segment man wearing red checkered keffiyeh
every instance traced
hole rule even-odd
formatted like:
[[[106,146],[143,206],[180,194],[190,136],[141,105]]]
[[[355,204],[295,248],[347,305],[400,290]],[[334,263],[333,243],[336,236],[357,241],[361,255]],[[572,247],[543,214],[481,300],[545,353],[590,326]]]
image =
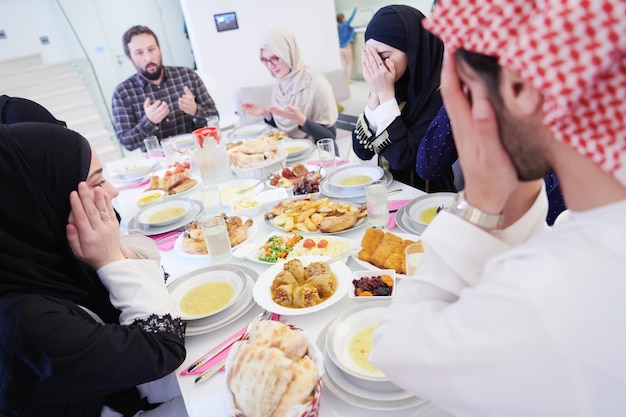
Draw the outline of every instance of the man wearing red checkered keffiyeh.
[[[622,323],[626,311],[626,143],[626,0],[440,0],[424,26],[443,40],[447,50],[441,76],[443,100],[448,110],[466,185],[450,209],[437,215],[422,237],[425,254],[414,278],[400,282],[395,300],[373,336],[374,348],[370,360],[399,386],[459,416],[626,416],[626,398],[622,392],[626,382],[626,331]],[[569,216],[550,230],[545,230],[546,200],[537,187],[537,178],[554,171],[560,181]],[[406,332],[412,332],[411,344],[407,344]]]

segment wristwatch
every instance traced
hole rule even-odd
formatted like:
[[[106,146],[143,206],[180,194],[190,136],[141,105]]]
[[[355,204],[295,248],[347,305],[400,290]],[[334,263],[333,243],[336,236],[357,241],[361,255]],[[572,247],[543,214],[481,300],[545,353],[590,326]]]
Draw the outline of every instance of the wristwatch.
[[[448,211],[475,225],[488,229],[493,229],[497,227],[501,224],[503,217],[503,213],[491,214],[484,212],[470,205],[464,197],[464,191],[459,191],[456,196],[453,205],[448,208]]]

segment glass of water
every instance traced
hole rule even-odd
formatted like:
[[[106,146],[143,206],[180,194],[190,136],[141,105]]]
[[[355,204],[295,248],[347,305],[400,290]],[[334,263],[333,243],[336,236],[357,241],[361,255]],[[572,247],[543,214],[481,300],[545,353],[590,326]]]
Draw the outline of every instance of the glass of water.
[[[368,220],[369,226],[373,228],[386,230],[388,227],[389,219],[388,196],[387,185],[385,180],[377,180],[365,186],[365,194]]]
[[[225,219],[219,216],[207,218],[201,223],[201,227],[209,255],[211,258],[211,264],[227,263],[231,258],[231,245],[225,221]]]

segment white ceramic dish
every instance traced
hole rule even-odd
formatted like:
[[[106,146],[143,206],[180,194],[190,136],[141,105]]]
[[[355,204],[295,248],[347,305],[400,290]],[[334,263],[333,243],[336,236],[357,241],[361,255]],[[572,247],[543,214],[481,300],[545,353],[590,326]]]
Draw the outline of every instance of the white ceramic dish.
[[[328,180],[328,176],[320,181],[320,190],[322,194],[332,198],[347,199],[351,199],[358,198],[362,200],[365,195],[365,191],[364,187],[357,188],[353,189],[344,188],[340,188],[333,186]],[[384,170],[383,176],[381,179],[386,181],[387,188],[392,184],[393,178],[392,174],[388,171]]]
[[[358,258],[358,253],[351,256],[354,262],[360,265],[363,269],[373,271],[379,273],[384,270],[368,262],[362,260]],[[421,240],[421,237],[419,235],[406,233],[401,233],[391,232],[395,235],[405,240],[410,240],[416,242]],[[396,273],[395,276],[400,279],[402,278],[406,278],[405,274]]]
[[[303,315],[313,313],[329,307],[341,299],[349,289],[351,273],[350,269],[342,262],[335,262],[330,265],[331,270],[337,279],[337,287],[333,295],[322,302],[314,306],[305,308],[290,308],[282,306],[273,301],[271,294],[271,286],[273,281],[276,276],[283,268],[283,263],[273,265],[260,275],[253,289],[254,301],[262,307],[275,313],[287,316]],[[299,258],[305,266],[312,262],[328,260],[331,257],[313,256],[304,256]]]
[[[184,232],[175,240],[174,249],[176,253],[182,256],[198,259],[211,259],[210,255],[206,254],[195,254],[189,253],[184,250]],[[253,225],[248,228],[248,235],[246,239],[241,243],[231,248],[233,251],[241,246],[250,242],[254,238],[257,233],[258,229],[257,223],[254,221]],[[246,222],[249,218],[241,216],[243,222]]]
[[[263,181],[255,179],[236,179],[219,184],[218,188],[220,192],[221,205],[228,206],[236,200],[246,197],[252,197],[263,190],[264,186]],[[236,192],[250,187],[253,187],[246,192],[239,194]]]
[[[200,319],[212,316],[220,312],[225,310],[234,304],[242,295],[247,285],[246,280],[234,272],[226,270],[211,270],[198,273],[179,285],[170,293],[174,301],[177,314],[184,320],[193,320]],[[189,292],[205,284],[211,283],[224,283],[232,287],[233,294],[224,305],[217,309],[208,313],[193,315],[184,312],[182,305],[182,301]]]
[[[405,210],[405,206],[398,208],[395,219],[397,227],[404,232],[410,234],[421,235],[427,227],[423,225],[413,225],[406,217]]]
[[[203,213],[203,205],[201,201],[181,198],[180,200],[183,200],[191,202],[191,208],[183,218],[171,224],[163,226],[152,226],[143,224],[138,221],[138,216],[142,211],[152,207],[151,205],[142,209],[129,221],[127,226],[129,233],[133,233],[148,236],[157,235],[178,229],[185,226],[188,223],[198,218]]]
[[[151,174],[151,173],[155,167],[154,164],[149,163],[146,159],[145,161],[140,161],[117,170],[113,176],[113,180],[121,182],[129,182],[136,181],[140,179],[144,178]]]
[[[377,301],[387,302],[391,301],[395,295],[396,287],[396,274],[395,270],[389,269],[383,269],[376,271],[369,270],[361,271],[353,271],[350,290],[348,292],[348,298],[353,300],[356,302],[379,302]],[[365,277],[369,278],[374,276],[383,275],[383,274],[391,277],[392,281],[391,293],[387,295],[359,296],[355,295],[356,286],[354,285],[354,281]]]
[[[246,286],[239,300],[228,308],[207,318],[187,321],[185,336],[191,336],[203,334],[219,329],[233,322],[241,317],[255,305],[252,295],[252,289],[255,281],[258,277],[258,273],[248,267],[240,265],[218,265],[206,267],[196,271],[191,272],[180,277],[169,283],[167,287],[170,293],[189,279],[191,279],[196,275],[208,271],[218,270],[219,271],[227,270],[238,274],[241,278],[246,280]]]
[[[255,196],[253,197],[246,197],[232,201],[230,205],[230,209],[233,214],[234,215],[238,216],[253,217],[261,211],[262,207],[261,201]]]
[[[325,372],[322,378],[325,389],[332,391],[338,398],[348,403],[361,408],[373,410],[384,411],[400,410],[415,407],[421,404],[425,403],[425,401],[403,390],[390,392],[382,392],[374,390],[368,390],[354,384],[332,361],[327,353],[325,353],[324,366]],[[316,344],[320,349],[324,350],[327,336],[331,324],[327,324],[316,340]],[[367,304],[359,307],[360,308],[369,306]]]
[[[397,386],[390,382],[381,370],[369,370],[359,365],[353,358],[350,352],[353,340],[359,333],[373,326],[377,326],[381,318],[387,311],[388,303],[378,301],[364,304],[343,314],[331,322],[326,338],[325,349],[333,363],[356,385],[369,390],[384,392],[391,392],[401,390]]]
[[[261,135],[269,131],[269,126],[263,123],[258,124],[253,124],[244,126],[237,128],[231,132],[230,136],[236,139],[244,139],[253,138]]]
[[[428,226],[429,222],[422,218],[423,214],[427,216],[427,212],[435,210],[442,205],[445,206],[449,206],[454,203],[455,193],[447,192],[441,192],[437,193],[433,193],[422,196],[419,197],[406,204],[404,211],[405,217],[415,228],[424,227]]]
[[[287,152],[288,156],[286,157],[289,159],[294,159],[309,153],[313,149],[313,145],[311,141],[302,139],[296,139],[292,140],[286,140],[282,142],[282,145]]]
[[[382,178],[384,174],[384,170],[380,167],[372,165],[350,165],[336,170],[327,176],[327,180],[331,186],[341,190],[345,189],[350,190],[363,189],[368,184]],[[355,183],[350,183],[350,180],[358,181]]]
[[[154,226],[166,226],[175,223],[185,217],[192,207],[192,203],[186,199],[173,199],[171,200],[165,201],[153,204],[146,207],[137,214],[136,218],[138,222],[143,225]],[[152,216],[162,213],[165,216],[157,219]],[[165,215],[165,211],[176,211],[176,213]]]

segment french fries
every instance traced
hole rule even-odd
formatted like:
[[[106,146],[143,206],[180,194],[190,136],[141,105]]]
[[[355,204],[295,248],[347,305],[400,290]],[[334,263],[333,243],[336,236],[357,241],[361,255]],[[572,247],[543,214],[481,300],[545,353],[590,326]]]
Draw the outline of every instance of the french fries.
[[[330,201],[329,198],[322,198],[317,200],[304,199],[294,200],[286,200],[281,202],[264,215],[285,232],[297,231],[304,232],[316,232],[320,223],[327,217],[341,216],[347,213],[351,213],[358,212],[360,209],[348,203],[336,201]],[[359,218],[365,216],[367,212],[359,213]]]

